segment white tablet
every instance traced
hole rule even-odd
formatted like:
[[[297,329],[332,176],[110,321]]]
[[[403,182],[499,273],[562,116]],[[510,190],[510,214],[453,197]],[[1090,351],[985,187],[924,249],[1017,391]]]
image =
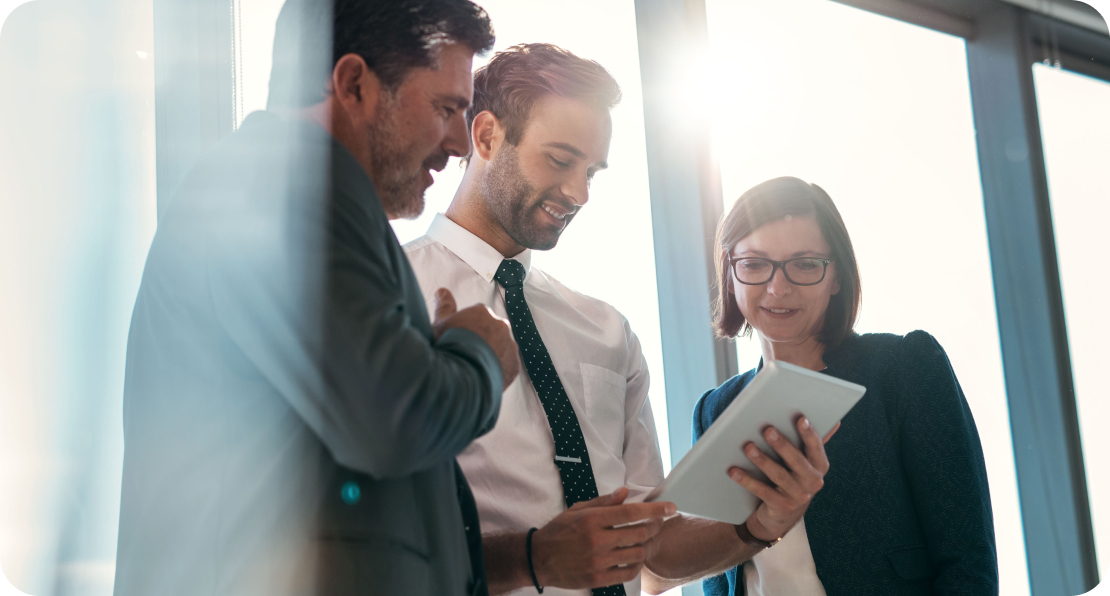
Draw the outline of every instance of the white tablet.
[[[734,524],[744,523],[761,501],[729,477],[728,470],[735,465],[766,482],[765,477],[742,452],[742,446],[751,441],[764,452],[782,462],[762,437],[762,431],[772,425],[797,446],[803,446],[794,422],[804,413],[820,436],[824,436],[865,395],[864,387],[783,362],[771,361],[766,363],[756,376],[725,410],[657,488],[645,500],[674,502],[679,512]]]

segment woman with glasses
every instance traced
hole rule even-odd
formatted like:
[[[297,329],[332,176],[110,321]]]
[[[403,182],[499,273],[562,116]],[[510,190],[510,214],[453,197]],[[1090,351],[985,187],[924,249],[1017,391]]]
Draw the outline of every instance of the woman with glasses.
[[[751,545],[769,546],[743,564],[703,582],[706,595],[838,595],[998,594],[998,583],[992,516],[983,454],[971,412],[943,349],[930,334],[918,330],[903,336],[852,332],[861,302],[860,280],[851,240],[840,215],[829,196],[817,186],[789,177],[766,181],[743,194],[719,225],[716,241],[719,299],[715,323],[718,333],[726,337],[756,333],[764,355],[758,367],[733,378],[701,397],[694,413],[695,442],[770,359],[779,360],[865,386],[868,393],[843,419],[840,428],[824,447],[829,466],[822,489],[813,496],[803,518],[785,536],[759,535],[760,528],[737,527],[738,538]],[[788,475],[774,481],[792,482]]]

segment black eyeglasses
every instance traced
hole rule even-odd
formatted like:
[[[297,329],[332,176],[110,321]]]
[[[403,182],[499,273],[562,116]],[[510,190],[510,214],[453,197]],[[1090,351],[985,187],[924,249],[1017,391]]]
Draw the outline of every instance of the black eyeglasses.
[[[781,268],[787,280],[792,284],[800,286],[810,286],[818,284],[824,279],[828,266],[833,260],[824,258],[804,257],[789,259],[782,261],[775,261],[770,259],[754,257],[735,257],[728,255],[729,266],[738,282],[747,285],[761,285],[770,282],[776,270]]]

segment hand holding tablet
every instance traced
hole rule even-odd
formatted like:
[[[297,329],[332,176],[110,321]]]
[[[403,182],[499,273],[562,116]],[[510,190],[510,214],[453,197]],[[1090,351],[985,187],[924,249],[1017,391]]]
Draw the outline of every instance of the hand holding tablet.
[[[803,449],[802,437],[796,425],[804,412],[817,437],[825,436],[865,393],[864,387],[782,362],[770,361],[720,416],[695,446],[674,468],[669,476],[647,497],[647,501],[671,501],[683,513],[738,525],[744,523],[764,499],[740,485],[729,476],[730,469],[739,468],[748,476],[772,487],[793,481],[789,477],[769,478],[741,450],[750,442],[760,450],[754,453],[756,463],[762,458],[784,464],[773,446],[789,440],[799,451]],[[787,468],[809,464],[796,460],[785,464]],[[753,487],[765,497],[775,499],[772,494]],[[768,502],[769,509],[774,510],[774,503]],[[769,432],[773,426],[778,432]]]

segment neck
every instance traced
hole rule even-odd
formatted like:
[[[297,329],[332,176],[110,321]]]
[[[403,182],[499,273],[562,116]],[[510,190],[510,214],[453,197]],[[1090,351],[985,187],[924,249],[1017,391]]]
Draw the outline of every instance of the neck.
[[[796,365],[810,370],[819,371],[826,368],[823,358],[825,350],[824,344],[817,340],[816,336],[812,336],[800,342],[779,342],[770,340],[759,333],[760,342],[764,361],[776,360]]]
[[[478,237],[497,250],[507,259],[522,253],[525,248],[512,239],[491,213],[482,197],[479,183],[482,165],[473,155],[464,177],[444,216]]]
[[[333,101],[333,95],[326,100],[314,105],[302,108],[267,108],[272,112],[286,118],[295,119],[313,123],[321,127],[352,154],[363,168],[367,175],[373,181],[372,165],[373,161],[371,150],[369,144],[364,137],[360,137],[355,131],[353,122],[345,111]],[[389,219],[396,219],[396,215],[386,212]]]

